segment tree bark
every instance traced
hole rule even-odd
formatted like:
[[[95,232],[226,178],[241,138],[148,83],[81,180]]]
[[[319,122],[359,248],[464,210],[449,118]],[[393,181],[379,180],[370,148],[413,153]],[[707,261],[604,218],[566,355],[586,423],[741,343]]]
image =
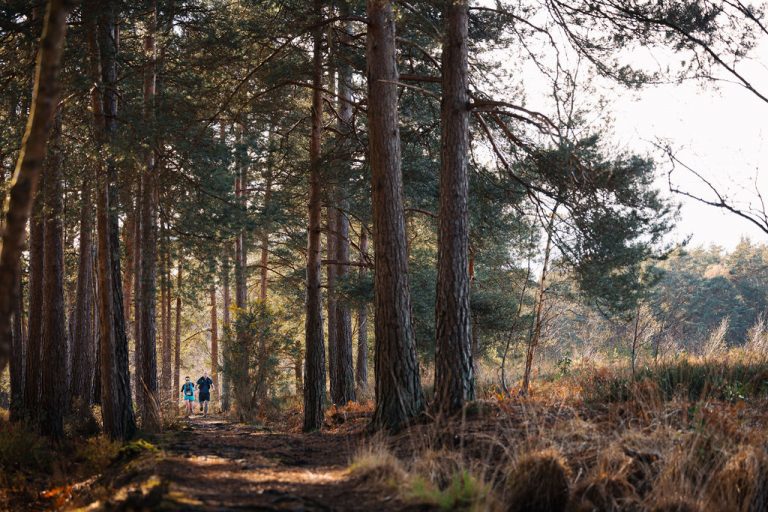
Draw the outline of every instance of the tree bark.
[[[174,343],[174,365],[173,390],[172,397],[177,397],[180,389],[180,369],[181,347],[181,319],[182,301],[181,297],[182,283],[182,261],[179,257],[177,276],[176,297],[175,326]],[[175,399],[177,404],[179,399]]]
[[[397,101],[397,73],[394,18],[391,0],[369,0],[367,4],[368,22],[367,49],[368,75],[368,113],[370,160],[372,169],[372,199],[374,228],[375,272],[375,381],[376,403],[370,428],[397,431],[424,410],[424,401],[416,355],[414,331],[412,323],[406,245]]]
[[[164,246],[163,263],[163,274],[162,281],[164,285],[165,292],[163,296],[162,306],[163,310],[162,320],[163,332],[162,355],[162,397],[164,402],[168,401],[173,396],[174,392],[172,388],[173,375],[172,364],[172,349],[171,324],[172,310],[171,306],[172,286],[170,275],[170,249],[168,240],[167,229],[164,224],[163,233]]]
[[[211,320],[211,376],[214,386],[215,399],[217,402],[219,398],[218,381],[219,354],[218,341],[218,324],[217,307],[216,286],[212,284],[210,288],[211,312],[210,310]]]
[[[43,270],[44,243],[43,198],[41,193],[36,199],[30,227],[29,272],[29,316],[25,370],[24,393],[24,416],[31,421],[36,421],[40,410],[40,390],[42,347],[42,340],[41,336],[42,328]],[[41,179],[41,185],[44,185],[45,175]]]
[[[112,439],[124,440],[133,437],[136,427],[131,400],[127,342],[124,317],[121,279],[116,185],[117,171],[113,157],[101,156],[97,198],[98,275],[100,384],[103,423],[105,432]],[[92,72],[95,83],[103,87],[101,101],[94,102],[94,130],[99,148],[112,146],[116,133],[117,97],[117,57],[119,34],[116,22],[116,9],[115,0],[105,0],[101,5],[98,46],[91,44],[91,58]],[[93,13],[94,5],[83,11]]]
[[[91,176],[86,176],[83,180],[82,187],[78,271],[75,312],[73,326],[72,366],[72,398],[82,407],[88,407],[93,403],[95,372],[96,349],[93,325],[94,309],[94,258],[92,233],[93,227],[93,205],[91,197]]]
[[[141,260],[142,226],[141,208],[143,193],[142,191],[143,183],[140,172],[135,185],[136,197],[135,204],[130,205],[134,210],[133,235],[131,239],[133,243],[133,266],[132,270],[133,280],[133,334],[134,350],[133,354],[134,372],[135,377],[133,395],[135,398],[138,406],[141,400],[141,396],[139,392],[139,388],[141,381],[140,374],[142,366],[141,319],[141,315],[143,296],[141,292],[142,281]]]
[[[434,409],[440,413],[451,414],[460,410],[466,400],[474,400],[469,275],[468,240],[469,236],[467,163],[469,147],[468,51],[467,47],[468,25],[468,0],[449,0],[444,2],[444,34],[442,55],[441,150],[437,288],[436,307],[435,392]]]
[[[228,257],[225,253],[222,263],[222,277],[223,299],[223,304],[222,321],[224,332],[229,336],[230,322],[230,286],[229,282],[230,266]],[[229,411],[230,405],[230,379],[226,367],[222,375],[221,398],[221,408],[223,412]],[[225,362],[228,360],[228,344],[223,344],[222,349]]]
[[[269,242],[269,230],[271,227],[271,223],[267,223],[261,238],[260,272],[259,293],[259,298],[262,302],[266,302],[267,298],[268,284]],[[273,150],[274,129],[271,128],[268,135],[268,149],[267,166],[264,178],[265,180],[265,190],[263,208],[264,212],[268,213],[271,207],[273,178]]]
[[[54,439],[60,439],[64,436],[63,417],[66,407],[67,347],[66,316],[64,306],[63,267],[64,263],[63,250],[63,211],[62,158],[60,146],[61,130],[61,115],[59,111],[52,134],[48,157],[45,168],[46,178],[44,184],[44,238],[42,327],[42,363],[40,427],[42,433]]]
[[[142,429],[152,432],[160,430],[160,412],[158,398],[156,321],[157,236],[156,165],[154,151],[151,147],[146,150],[144,171],[142,175],[141,208],[141,250],[139,256],[141,260],[141,305],[140,311],[141,336],[138,341],[141,345],[141,368],[137,371],[140,376],[139,395],[139,408],[142,419]],[[151,2],[148,29],[144,39],[144,48],[146,59],[144,82],[144,118],[147,125],[154,122],[154,104],[156,77],[155,32],[157,23],[157,0]]]
[[[24,378],[25,342],[23,324],[23,294],[21,276],[21,272],[17,273],[16,288],[16,304],[13,312],[12,341],[10,363],[10,395],[9,418],[11,422],[17,422],[23,419],[24,415]]]
[[[37,59],[31,109],[14,173],[13,183],[5,209],[0,254],[0,371],[4,370],[9,358],[12,339],[12,318],[15,305],[20,256],[24,245],[27,224],[38,186],[38,182],[46,152],[46,147],[58,99],[58,74],[65,41],[67,16],[76,2],[71,0],[51,0],[47,7]]]
[[[333,398],[336,404],[342,405],[355,400],[355,377],[353,360],[351,315],[349,304],[346,300],[337,297],[335,307],[336,319],[335,323],[336,345],[337,396]],[[333,209],[336,219],[334,223],[336,228],[334,254],[336,261],[345,262],[349,261],[349,220],[347,216],[349,205],[347,198],[349,184],[347,168],[340,168],[336,175],[335,192],[335,200],[337,207]],[[352,68],[343,58],[339,58],[337,63],[338,71],[338,82],[339,110],[338,129],[342,148],[348,145],[347,139],[351,137],[353,118],[351,82],[352,84]],[[350,35],[351,25],[347,21],[342,29],[339,42],[341,48],[352,44]],[[349,270],[347,265],[336,265],[335,278],[343,281],[347,276]],[[344,1],[341,8],[341,15],[349,15],[348,5]],[[329,344],[332,336],[329,329]],[[346,152],[342,152],[343,159]]]
[[[341,400],[338,367],[338,350],[337,317],[336,313],[337,307],[335,284],[336,280],[336,265],[329,263],[326,267],[327,295],[326,303],[327,311],[328,367],[329,387],[331,401],[335,404],[340,404]],[[337,245],[336,241],[337,229],[336,223],[337,219],[336,210],[331,204],[326,207],[326,221],[327,225],[326,240],[326,252],[328,261],[336,261],[336,253]],[[335,187],[331,182],[327,187],[327,196],[333,200],[335,195]],[[333,180],[326,180],[327,184]]]
[[[356,382],[359,393],[365,393],[368,388],[368,339],[367,335],[368,327],[368,309],[367,304],[362,304],[358,307],[357,314],[357,325],[358,329],[357,350]],[[360,252],[360,260],[361,264],[365,262],[368,246],[368,240],[366,228],[362,226],[359,246]],[[366,273],[365,267],[361,265],[359,271],[361,278]]]
[[[308,230],[306,294],[305,343],[304,415],[303,426],[304,431],[314,431],[321,429],[324,418],[325,373],[321,286],[321,246],[320,242],[321,230],[321,157],[322,117],[322,94],[321,94],[323,66],[322,48],[323,44],[322,12],[323,0],[314,0],[314,16],[318,22],[313,32],[313,88],[311,118],[312,126],[309,152],[310,163],[308,214]]]

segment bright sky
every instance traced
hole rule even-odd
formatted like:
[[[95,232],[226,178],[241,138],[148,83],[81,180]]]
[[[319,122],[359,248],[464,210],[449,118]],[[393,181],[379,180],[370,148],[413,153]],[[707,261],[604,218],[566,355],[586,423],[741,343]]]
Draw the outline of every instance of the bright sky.
[[[763,194],[768,195],[768,104],[742,87],[729,83],[722,83],[716,88],[693,83],[679,85],[666,85],[646,89],[638,93],[624,91],[612,106],[618,143],[646,151],[653,147],[647,142],[659,138],[668,139],[677,152],[678,158],[704,176],[730,197],[745,202],[758,200],[755,190],[755,181]],[[718,209],[676,195],[683,206],[677,236],[692,235],[691,245],[719,245],[727,249],[733,248],[743,236],[768,243],[768,236],[747,221]],[[763,94],[768,93],[768,41],[764,41],[753,54],[754,59],[761,58],[763,62],[745,62],[738,67]],[[673,175],[675,184],[680,188],[703,195],[704,190],[693,176],[679,168]],[[667,162],[659,161],[665,174],[661,187],[668,191],[666,179]]]
[[[589,79],[587,73],[580,73],[580,81],[587,80],[596,94],[609,100],[607,111],[595,114],[595,122],[602,117],[612,117],[613,141],[619,148],[644,154],[657,153],[661,177],[657,186],[664,191],[668,192],[667,174],[670,164],[652,143],[663,138],[675,151],[677,158],[701,174],[727,196],[743,206],[759,200],[755,191],[755,180],[768,201],[768,104],[741,86],[726,82],[716,85],[691,82],[677,84],[647,87],[640,91],[631,91],[602,79]],[[768,235],[747,221],[724,211],[675,194],[674,200],[682,204],[680,223],[673,237],[679,241],[691,235],[691,245],[717,245],[730,250],[746,235],[755,241],[768,242]],[[551,88],[532,63],[519,64],[525,55],[512,48],[487,53],[509,77],[524,77],[526,104],[550,113],[552,106],[546,107],[540,102],[548,100]],[[750,59],[739,63],[736,68],[764,95],[768,96],[768,41],[764,36],[761,43],[750,53]],[[642,68],[673,65],[681,58],[670,49],[627,50],[621,61]],[[681,168],[673,173],[673,182],[680,189],[709,197],[696,178]],[[507,81],[499,79],[495,96],[514,97],[514,91],[505,91]],[[545,60],[553,56],[546,42],[540,47]],[[475,0],[478,4],[489,6],[490,0]],[[554,39],[563,40],[555,30]],[[731,79],[725,72],[719,77]]]

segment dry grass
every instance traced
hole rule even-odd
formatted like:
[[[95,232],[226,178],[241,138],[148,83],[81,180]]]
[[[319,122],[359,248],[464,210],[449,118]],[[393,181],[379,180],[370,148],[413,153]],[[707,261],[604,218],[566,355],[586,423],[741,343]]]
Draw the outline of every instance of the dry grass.
[[[502,510],[697,512],[768,510],[768,457],[765,440],[768,424],[766,392],[768,369],[743,349],[718,356],[679,358],[676,362],[641,371],[633,381],[624,368],[582,368],[563,378],[537,381],[528,398],[508,397],[491,388],[480,389],[480,396],[491,398],[471,405],[462,417],[412,427],[396,437],[374,441],[385,448],[387,455],[374,457],[405,480],[400,485],[402,498],[413,498],[413,481],[429,491],[420,492],[421,498],[433,491],[476,498],[474,503],[454,501],[454,506],[461,509]],[[473,483],[463,486],[488,491],[471,493],[450,490],[462,475],[470,475]]]

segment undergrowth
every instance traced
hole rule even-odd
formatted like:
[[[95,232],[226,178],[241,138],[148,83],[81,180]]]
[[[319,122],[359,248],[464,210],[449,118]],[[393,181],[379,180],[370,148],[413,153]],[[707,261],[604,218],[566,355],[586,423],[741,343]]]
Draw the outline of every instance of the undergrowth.
[[[469,404],[463,415],[425,425],[416,425],[393,438],[377,438],[352,461],[353,477],[376,474],[369,482],[385,483],[404,500],[451,510],[583,512],[591,511],[708,512],[723,511],[754,512],[768,510],[768,453],[765,441],[768,419],[764,412],[768,402],[768,365],[763,358],[754,360],[734,352],[706,358],[684,357],[639,369],[633,377],[627,368],[570,367],[569,372],[556,379],[538,381],[527,399],[483,389],[479,395],[493,398]]]

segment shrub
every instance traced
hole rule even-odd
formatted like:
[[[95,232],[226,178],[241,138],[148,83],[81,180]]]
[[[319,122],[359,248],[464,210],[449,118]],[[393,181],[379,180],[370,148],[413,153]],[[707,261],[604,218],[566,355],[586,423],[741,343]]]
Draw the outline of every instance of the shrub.
[[[545,450],[523,455],[507,474],[506,485],[507,492],[505,499],[507,504],[505,508],[508,512],[556,512],[565,510],[569,499],[570,487],[570,471],[561,455],[553,450]]]
[[[252,421],[260,411],[269,403],[267,399],[270,389],[274,388],[280,375],[279,366],[281,357],[293,360],[296,345],[290,337],[279,331],[279,314],[264,302],[259,301],[249,304],[248,308],[237,310],[233,326],[225,334],[224,371],[230,375],[234,405],[241,421]]]
[[[76,447],[75,455],[75,459],[85,463],[89,469],[94,472],[100,472],[105,468],[121,454],[121,448],[120,443],[112,440],[105,436],[95,436],[87,439]]]
[[[0,423],[0,465],[1,473],[8,473],[22,470],[33,471],[47,471],[53,459],[53,453],[47,441],[25,425],[18,423]]]

